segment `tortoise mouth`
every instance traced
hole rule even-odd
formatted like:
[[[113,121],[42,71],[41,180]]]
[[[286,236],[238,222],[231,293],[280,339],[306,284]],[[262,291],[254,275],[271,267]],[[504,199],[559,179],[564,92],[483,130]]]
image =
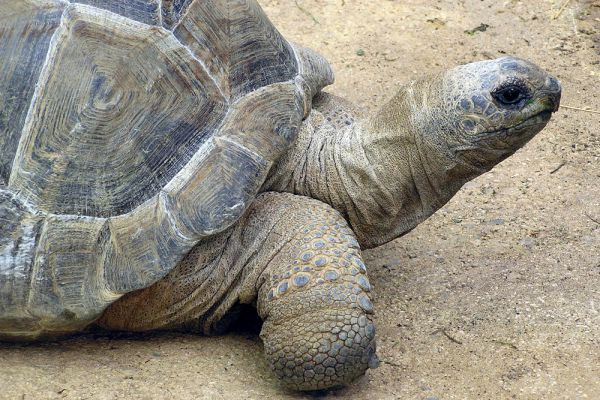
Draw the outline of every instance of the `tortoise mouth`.
[[[553,111],[551,110],[545,110],[538,113],[527,119],[521,123],[509,129],[520,129],[534,126],[542,124],[546,124],[550,119],[552,115]]]
[[[479,134],[470,144],[454,148],[453,151],[461,159],[472,167],[479,169],[482,173],[487,171],[523,146],[545,127],[552,115],[552,110],[544,109],[521,122],[510,127],[497,129]]]
[[[483,132],[478,135],[478,140],[483,140],[494,137],[499,139],[524,136],[530,138],[539,132],[550,120],[553,112],[554,111],[546,109],[513,126],[498,129],[491,131]]]
[[[552,115],[552,110],[543,110],[520,123],[507,128],[503,128],[496,131],[490,132],[490,134],[496,133],[500,134],[504,133],[510,135],[522,133],[522,131],[526,130],[533,127],[541,125],[545,126],[550,119]]]
[[[481,133],[472,139],[470,149],[477,149],[494,155],[492,158],[498,158],[503,159],[523,146],[545,127],[551,118],[553,111],[547,108],[533,115],[517,124],[507,127]]]

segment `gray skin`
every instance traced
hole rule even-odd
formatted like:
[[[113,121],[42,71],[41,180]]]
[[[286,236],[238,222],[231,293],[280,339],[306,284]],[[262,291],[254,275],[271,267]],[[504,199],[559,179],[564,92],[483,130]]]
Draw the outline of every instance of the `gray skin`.
[[[323,389],[346,384],[376,365],[373,305],[369,298],[371,289],[359,250],[376,247],[404,235],[446,203],[465,183],[490,169],[520,148],[544,127],[559,104],[561,89],[557,80],[529,62],[511,57],[469,64],[408,84],[373,116],[363,117],[348,102],[323,92],[315,97],[312,111],[302,124],[298,139],[272,170],[260,194],[240,220],[232,228],[198,244],[177,267],[153,286],[126,295],[111,305],[96,323],[107,329],[134,331],[161,329],[184,329],[209,334],[218,332],[235,304],[253,304],[264,322],[261,333],[267,358],[274,371],[287,386],[301,390]]]

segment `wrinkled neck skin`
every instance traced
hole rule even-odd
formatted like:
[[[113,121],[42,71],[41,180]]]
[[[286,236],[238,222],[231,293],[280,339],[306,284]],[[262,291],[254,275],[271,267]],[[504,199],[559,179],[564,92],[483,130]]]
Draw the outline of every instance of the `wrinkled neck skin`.
[[[469,152],[468,146],[453,142],[451,122],[446,120],[431,102],[438,98],[435,85],[440,76],[407,85],[377,113],[369,119],[359,120],[348,125],[333,127],[327,120],[327,109],[321,114],[318,104],[305,123],[294,146],[273,170],[264,190],[284,191],[319,199],[341,212],[351,225],[363,249],[377,247],[407,233],[445,204],[465,183],[491,168],[493,164],[478,162],[472,163],[455,156],[456,152]],[[500,156],[499,163],[508,154]]]

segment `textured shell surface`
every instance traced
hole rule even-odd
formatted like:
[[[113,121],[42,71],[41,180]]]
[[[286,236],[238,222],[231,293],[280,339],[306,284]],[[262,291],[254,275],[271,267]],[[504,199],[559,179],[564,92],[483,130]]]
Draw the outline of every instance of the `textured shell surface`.
[[[46,212],[106,217],[127,213],[158,193],[220,129],[232,104],[249,93],[268,85],[293,79],[298,71],[293,52],[252,2],[220,2],[200,1],[188,5],[187,12],[171,31],[158,26],[162,20],[161,8],[157,1],[100,1],[88,0],[81,3],[43,2],[6,2],[6,6],[19,12],[4,24],[3,44],[15,47],[7,50],[1,78],[20,104],[10,108],[3,107],[3,117],[15,126],[5,129],[2,136],[7,141],[2,156],[2,177]],[[170,20],[180,13],[184,3],[171,5]],[[16,35],[30,33],[33,39],[22,40]],[[268,153],[258,155],[268,160],[272,157]],[[28,80],[19,75],[29,73]],[[288,95],[278,92],[273,97]],[[13,75],[3,69],[13,69]]]
[[[285,41],[254,0],[0,0],[0,220],[8,222],[0,225],[0,336],[35,336],[48,332],[72,331],[90,322],[111,302],[124,293],[150,285],[165,275],[199,240],[227,228],[242,214],[259,190],[271,166],[293,141],[313,95],[333,79],[328,64],[317,55]]]

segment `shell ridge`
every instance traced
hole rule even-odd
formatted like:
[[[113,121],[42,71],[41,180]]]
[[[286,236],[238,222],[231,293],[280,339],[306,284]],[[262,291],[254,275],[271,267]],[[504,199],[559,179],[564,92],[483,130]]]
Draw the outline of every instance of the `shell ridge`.
[[[162,0],[161,5],[163,12],[163,26],[171,31],[174,30],[185,16],[194,0],[185,0],[182,6],[180,11],[183,10],[183,12],[180,12],[178,17],[175,13],[176,12],[173,7],[173,0]],[[165,11],[164,3],[169,1],[172,7],[168,7],[170,14],[167,19],[167,14],[169,11]]]
[[[74,0],[69,0],[74,4],[90,7],[95,9],[109,12],[120,16],[129,20],[141,23],[148,26],[157,27],[162,27],[161,0]],[[147,9],[148,6],[153,8]],[[142,9],[145,5],[146,9]]]
[[[207,67],[203,60],[196,56],[189,47],[184,44],[175,36],[173,32],[169,31],[172,36],[176,41],[182,45],[182,46],[192,58],[199,63],[206,73],[206,74],[212,81],[214,85],[218,90],[224,101],[226,105],[229,105],[229,98],[225,95],[224,90],[222,86],[222,82],[218,82],[217,80]]]
[[[158,19],[159,27],[160,27],[164,28],[163,19],[163,10],[162,8],[163,2],[164,1],[160,0],[158,2]]]
[[[29,0],[21,2],[0,2],[0,39],[0,53],[11,55],[0,60],[0,69],[3,73],[0,77],[0,104],[4,105],[0,113],[0,119],[6,122],[0,124],[0,147],[4,150],[0,154],[0,180],[3,184],[8,185],[27,117],[38,83],[41,70],[48,53],[51,39],[61,22],[63,12],[68,3],[62,0],[34,1]]]
[[[190,242],[198,241],[199,239],[195,237],[191,232],[184,232],[185,225],[181,223],[175,215],[173,215],[173,210],[172,201],[169,193],[165,190],[161,190],[158,195],[158,199],[156,207],[158,211],[161,206],[165,213],[168,221],[170,225],[178,236],[185,241]]]
[[[68,4],[62,12],[60,23],[52,35],[46,54],[43,65],[38,75],[34,90],[28,109],[15,155],[12,162],[11,171],[8,181],[8,186],[14,185],[15,174],[22,159],[26,155],[24,154],[28,141],[32,140],[31,136],[33,119],[33,112],[40,93],[43,89],[40,83],[46,80],[49,74],[51,61],[55,55],[57,47],[64,30],[66,22],[65,20],[67,11],[72,5]],[[30,196],[26,196],[27,201],[31,200]]]
[[[265,158],[255,151],[241,143],[233,139],[226,136],[219,136],[214,138],[220,145],[222,141],[223,142],[239,148],[245,153],[246,153],[256,160],[258,161],[261,160],[265,160],[263,159]]]
[[[109,258],[111,247],[116,245],[116,241],[111,234],[110,227],[110,218],[106,218],[103,222],[102,228],[99,230],[97,240],[99,247],[99,256],[97,257],[95,271],[97,275],[97,279],[94,281],[98,284],[94,287],[100,292],[97,294],[99,301],[109,304],[121,297],[122,295],[110,289],[106,273],[109,269],[108,266],[110,263]]]
[[[34,283],[35,278],[39,273],[40,264],[36,256],[39,250],[39,244],[41,240],[44,236],[47,229],[47,214],[41,222],[40,228],[36,238],[36,247],[34,251],[34,255],[30,273],[30,279],[28,287],[28,293],[26,305],[26,312],[33,317],[31,318],[38,319],[32,312],[32,308],[34,301],[35,292],[34,288],[35,282]]]

